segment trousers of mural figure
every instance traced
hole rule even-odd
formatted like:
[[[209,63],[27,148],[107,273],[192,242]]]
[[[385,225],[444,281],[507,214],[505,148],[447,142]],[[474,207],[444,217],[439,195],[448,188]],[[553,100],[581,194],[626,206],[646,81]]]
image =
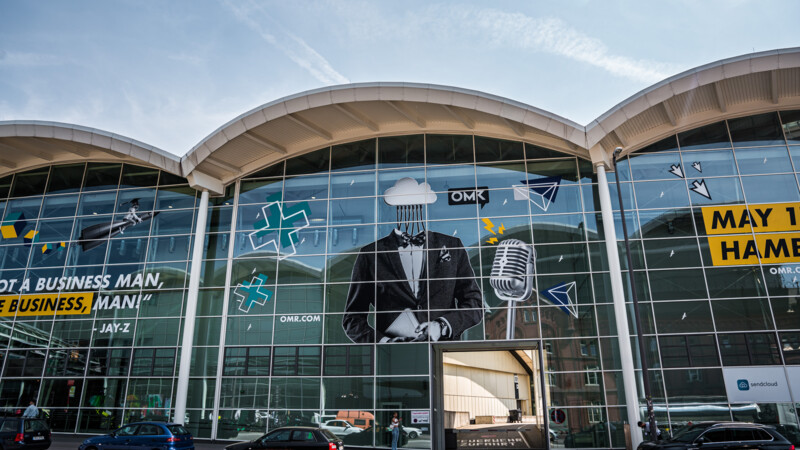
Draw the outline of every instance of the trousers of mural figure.
[[[379,342],[456,340],[468,329],[478,324],[483,317],[483,298],[468,257],[461,240],[457,237],[425,230],[424,210],[436,202],[437,196],[427,183],[419,183],[411,178],[402,178],[384,193],[384,201],[397,209],[396,227],[386,236],[361,248],[354,265],[342,324],[348,337],[355,343]],[[374,327],[369,324],[369,315],[374,311]]]

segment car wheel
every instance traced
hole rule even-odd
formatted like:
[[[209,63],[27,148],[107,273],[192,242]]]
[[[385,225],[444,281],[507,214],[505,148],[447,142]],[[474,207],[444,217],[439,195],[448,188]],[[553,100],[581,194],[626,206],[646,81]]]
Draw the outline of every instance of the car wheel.
[[[413,431],[409,433],[409,437],[410,439],[414,439],[418,437],[418,434],[415,432]]]

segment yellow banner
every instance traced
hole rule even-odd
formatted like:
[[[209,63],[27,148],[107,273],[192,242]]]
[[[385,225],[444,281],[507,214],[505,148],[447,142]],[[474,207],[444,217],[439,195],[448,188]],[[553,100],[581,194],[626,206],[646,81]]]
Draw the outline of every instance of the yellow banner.
[[[706,234],[711,235],[749,233],[753,231],[757,233],[770,232],[800,231],[800,203],[781,203],[779,204],[751,205],[747,208],[743,205],[723,206],[703,207],[702,212]]]
[[[48,293],[0,296],[0,317],[55,315],[76,315],[89,314],[96,294],[92,292],[77,292],[75,293]]]
[[[766,264],[775,264],[793,262],[800,262],[800,232],[799,233],[757,234],[754,240],[752,235],[721,236],[708,236],[709,248],[713,265],[717,266],[755,264],[761,263]]]

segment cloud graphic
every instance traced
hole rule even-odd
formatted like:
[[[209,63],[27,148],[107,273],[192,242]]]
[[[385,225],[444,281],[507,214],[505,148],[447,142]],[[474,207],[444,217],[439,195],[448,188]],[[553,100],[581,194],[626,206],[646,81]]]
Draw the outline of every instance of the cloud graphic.
[[[424,182],[420,184],[415,179],[408,177],[400,179],[391,187],[384,192],[385,197],[384,200],[389,206],[401,206],[431,204],[437,201],[437,196],[432,190],[429,184]]]

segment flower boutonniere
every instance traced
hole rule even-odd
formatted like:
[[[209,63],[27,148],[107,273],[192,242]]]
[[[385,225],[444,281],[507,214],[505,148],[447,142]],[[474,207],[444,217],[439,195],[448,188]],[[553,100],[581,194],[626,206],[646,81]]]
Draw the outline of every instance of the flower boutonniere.
[[[448,262],[452,259],[450,253],[446,247],[447,246],[443,246],[440,250],[438,258],[439,262]]]

